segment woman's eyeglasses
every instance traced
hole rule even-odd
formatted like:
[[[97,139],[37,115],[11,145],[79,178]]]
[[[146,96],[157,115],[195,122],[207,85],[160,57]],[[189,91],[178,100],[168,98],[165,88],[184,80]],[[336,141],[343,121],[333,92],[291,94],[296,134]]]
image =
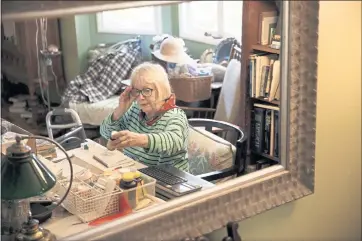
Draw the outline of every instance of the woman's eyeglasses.
[[[138,97],[141,93],[144,97],[148,97],[152,95],[152,93],[153,89],[147,88],[145,88],[141,90],[135,88],[131,88],[133,89],[130,92],[130,94],[134,97]]]

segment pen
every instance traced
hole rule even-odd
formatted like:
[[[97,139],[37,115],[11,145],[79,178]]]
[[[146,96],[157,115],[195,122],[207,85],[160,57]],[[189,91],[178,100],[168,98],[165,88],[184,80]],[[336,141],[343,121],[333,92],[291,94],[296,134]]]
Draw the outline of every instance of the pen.
[[[94,159],[98,162],[104,166],[108,168],[109,167],[107,163],[105,163],[105,162],[94,155],[93,154],[93,159]]]

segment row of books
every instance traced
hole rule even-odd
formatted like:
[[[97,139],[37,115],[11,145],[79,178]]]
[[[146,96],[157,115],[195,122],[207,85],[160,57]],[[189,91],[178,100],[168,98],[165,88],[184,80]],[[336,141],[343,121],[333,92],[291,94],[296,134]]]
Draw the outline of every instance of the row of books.
[[[279,107],[275,106],[260,104],[255,103],[251,112],[251,141],[250,146],[252,151],[257,153],[264,154],[277,158],[279,157]]]
[[[271,101],[280,99],[280,64],[279,55],[275,54],[261,53],[257,53],[249,55],[249,93],[250,97],[261,98]]]

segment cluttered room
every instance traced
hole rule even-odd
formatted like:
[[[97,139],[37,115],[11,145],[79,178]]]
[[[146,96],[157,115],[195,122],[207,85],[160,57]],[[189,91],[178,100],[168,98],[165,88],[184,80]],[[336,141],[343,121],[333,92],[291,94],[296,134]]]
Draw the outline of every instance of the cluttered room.
[[[37,233],[41,238],[31,240],[58,240],[128,217],[217,186],[238,177],[253,173],[280,163],[279,144],[280,123],[279,119],[281,79],[280,68],[281,25],[280,21],[281,3],[277,1],[195,1],[176,3],[93,12],[55,17],[43,17],[21,20],[4,20],[1,24],[1,115],[2,189],[1,240],[28,240]]]

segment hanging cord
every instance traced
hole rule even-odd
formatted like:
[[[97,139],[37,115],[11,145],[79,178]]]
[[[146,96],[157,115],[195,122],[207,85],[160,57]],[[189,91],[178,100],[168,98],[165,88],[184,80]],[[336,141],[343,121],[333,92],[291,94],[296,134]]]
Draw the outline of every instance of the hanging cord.
[[[46,100],[44,96],[43,81],[41,71],[41,65],[39,57],[39,45],[38,40],[39,36],[39,26],[38,19],[36,19],[36,38],[35,40],[36,48],[37,66],[39,82],[41,94],[42,99],[44,104],[50,107],[50,105],[47,100]],[[41,26],[40,27],[42,27],[42,23],[40,19],[39,21]]]
[[[42,61],[41,61],[43,69],[42,73],[44,81],[47,85],[46,86],[46,90],[48,106],[48,111],[51,111],[50,97],[49,92],[48,70],[46,60],[43,55]],[[43,52],[47,50],[48,43],[47,45],[47,20],[46,18],[42,18],[40,19],[41,23],[41,30],[42,48]]]
[[[48,46],[47,37],[47,31],[48,23],[46,18],[42,18],[42,19],[44,23],[44,30],[42,34],[44,43],[43,50],[46,50]],[[58,83],[58,79],[54,71],[53,66],[53,62],[51,62],[50,66],[52,75],[53,75],[56,87],[56,91],[58,95],[58,96],[62,97],[61,96],[59,89]],[[46,67],[47,69],[47,66]]]
[[[39,24],[40,26],[40,30],[41,46],[43,51],[47,51],[48,42],[47,41],[47,27],[48,27],[47,23],[48,23],[46,18],[39,18],[41,19],[36,19],[36,52],[38,68],[38,76],[40,79],[39,83],[40,87],[41,96],[44,104],[47,106],[49,111],[50,111],[51,107],[49,96],[49,83],[47,79],[47,74],[45,73],[48,69],[48,65],[42,61],[40,60],[39,55],[39,50],[40,52],[38,40],[39,36]],[[56,87],[56,92],[60,97],[61,95],[59,90],[58,79],[54,71],[52,62],[51,61],[50,66],[52,75],[53,75]],[[43,82],[45,84],[46,81],[48,84],[46,89],[45,91],[45,86],[43,86]],[[47,98],[44,97],[46,91],[47,97]]]

